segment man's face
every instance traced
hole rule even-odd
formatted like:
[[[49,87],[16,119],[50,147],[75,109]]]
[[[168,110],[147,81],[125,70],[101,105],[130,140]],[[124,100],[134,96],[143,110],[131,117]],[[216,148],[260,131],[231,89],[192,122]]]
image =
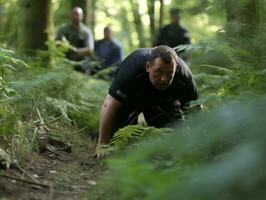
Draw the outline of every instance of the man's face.
[[[105,28],[104,31],[104,38],[108,40],[111,40],[112,38],[112,29],[108,27],[109,28]]]
[[[169,17],[171,17],[171,23],[174,24],[179,24],[180,18],[180,16],[178,15],[173,14]]]
[[[158,90],[162,91],[167,89],[171,84],[174,78],[174,76],[176,69],[176,65],[170,64],[166,64],[162,59],[158,57],[151,63],[147,63],[146,66],[146,70],[149,74],[149,78],[153,86]]]
[[[78,22],[81,22],[83,18],[83,12],[81,8],[76,7],[76,8],[73,9],[71,15],[72,23],[76,25],[80,23]]]

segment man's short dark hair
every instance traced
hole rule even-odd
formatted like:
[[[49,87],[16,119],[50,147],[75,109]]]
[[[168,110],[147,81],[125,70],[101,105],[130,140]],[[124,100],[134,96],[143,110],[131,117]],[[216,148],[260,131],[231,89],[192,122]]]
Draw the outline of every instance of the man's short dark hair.
[[[171,64],[176,65],[178,59],[175,51],[170,47],[165,45],[162,45],[155,47],[152,51],[148,61],[151,63],[157,58],[161,58],[166,64]]]
[[[170,11],[170,15],[174,15],[179,16],[181,12],[182,11],[178,8],[171,8]]]
[[[108,25],[104,27],[104,31],[108,31],[112,30],[112,26],[113,25],[109,24]]]

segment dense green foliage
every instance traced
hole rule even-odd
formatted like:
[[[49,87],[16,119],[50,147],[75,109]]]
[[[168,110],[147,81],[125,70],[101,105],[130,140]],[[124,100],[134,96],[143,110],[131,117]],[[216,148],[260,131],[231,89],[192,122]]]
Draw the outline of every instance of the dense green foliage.
[[[127,126],[116,133],[110,145],[102,150],[112,154],[107,161],[109,168],[97,185],[88,195],[88,199],[187,199],[212,199],[265,199],[266,174],[265,169],[265,116],[266,89],[265,22],[264,10],[266,6],[266,0],[244,0],[238,1],[224,0],[220,1],[210,0],[195,1],[165,0],[162,23],[166,24],[169,20],[168,11],[173,6],[179,5],[183,12],[182,24],[191,32],[192,44],[179,46],[180,50],[184,49],[192,55],[191,66],[201,94],[199,101],[205,106],[203,112],[190,115],[187,120],[168,129],[158,129],[143,125]],[[64,59],[64,53],[69,47],[68,43],[47,42],[49,51],[37,52],[36,56],[20,58],[14,52],[6,49],[16,48],[17,44],[18,8],[18,0],[0,0],[0,144],[11,144],[12,153],[22,153],[15,156],[19,159],[35,150],[38,136],[45,134],[59,136],[68,128],[74,134],[82,131],[91,136],[97,135],[100,108],[110,82],[104,81],[113,70],[109,68],[93,76],[83,76],[73,70],[73,63]],[[122,44],[126,55],[141,44],[134,22],[133,10],[138,12],[142,26],[141,33],[146,45],[150,45],[154,36],[150,32],[147,1],[133,1],[102,0],[96,2],[95,17],[96,15],[95,34],[96,39],[102,38],[102,29],[108,23],[112,23],[115,35]],[[58,26],[69,21],[70,2],[55,0],[53,4],[54,20],[54,29],[49,29],[53,38]],[[159,27],[160,0],[155,0],[155,32]],[[49,69],[46,64],[48,54],[52,58]],[[250,12],[248,5],[255,5]]]
[[[1,122],[0,127],[0,135],[6,138],[10,136],[19,136],[27,146],[25,140],[29,140],[34,145],[36,137],[34,129],[37,127],[36,122],[45,123],[58,118],[62,127],[65,124],[72,124],[78,129],[82,129],[92,136],[97,135],[99,111],[103,98],[106,93],[108,85],[105,81],[92,78],[86,77],[73,71],[73,65],[62,58],[55,59],[56,66],[52,69],[46,69],[42,67],[42,62],[32,58],[28,61],[30,65],[26,65],[23,61],[16,59],[14,54],[10,51],[2,49],[0,54],[2,75],[0,76],[1,80],[0,117]]]

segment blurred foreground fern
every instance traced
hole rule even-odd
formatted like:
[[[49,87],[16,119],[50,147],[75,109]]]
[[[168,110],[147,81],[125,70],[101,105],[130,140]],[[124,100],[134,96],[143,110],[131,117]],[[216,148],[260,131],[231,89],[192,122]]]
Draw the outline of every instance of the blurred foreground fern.
[[[168,135],[151,139],[128,152],[121,153],[120,157],[113,158],[109,162],[110,168],[97,187],[96,186],[95,192],[88,195],[88,199],[94,198],[105,199],[182,199],[190,200],[207,199],[265,199],[266,193],[264,189],[266,185],[266,173],[265,171],[266,163],[264,158],[266,142],[265,131],[266,120],[265,116],[266,108],[265,104],[266,100],[266,95],[261,97],[251,98],[241,98],[237,100],[226,104],[208,113],[202,113],[194,117],[187,122],[189,126],[185,126],[179,125],[175,130],[176,134]]]

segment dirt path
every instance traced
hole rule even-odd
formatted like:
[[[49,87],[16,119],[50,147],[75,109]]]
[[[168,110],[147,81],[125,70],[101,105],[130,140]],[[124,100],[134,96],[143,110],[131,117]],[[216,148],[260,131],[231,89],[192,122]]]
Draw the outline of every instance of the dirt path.
[[[10,169],[0,173],[6,177],[0,176],[0,200],[19,200],[17,199],[26,200],[50,200],[48,199],[55,200],[77,200],[85,197],[90,188],[96,184],[98,178],[102,172],[104,167],[102,162],[96,160],[93,156],[96,143],[83,135],[72,141],[71,152],[57,151],[55,153],[49,152],[45,152],[41,154],[33,153],[27,160],[21,164],[22,171],[18,169]],[[9,177],[19,178],[17,180]],[[24,180],[29,181],[29,182],[22,181]],[[28,183],[33,182],[34,184]]]

